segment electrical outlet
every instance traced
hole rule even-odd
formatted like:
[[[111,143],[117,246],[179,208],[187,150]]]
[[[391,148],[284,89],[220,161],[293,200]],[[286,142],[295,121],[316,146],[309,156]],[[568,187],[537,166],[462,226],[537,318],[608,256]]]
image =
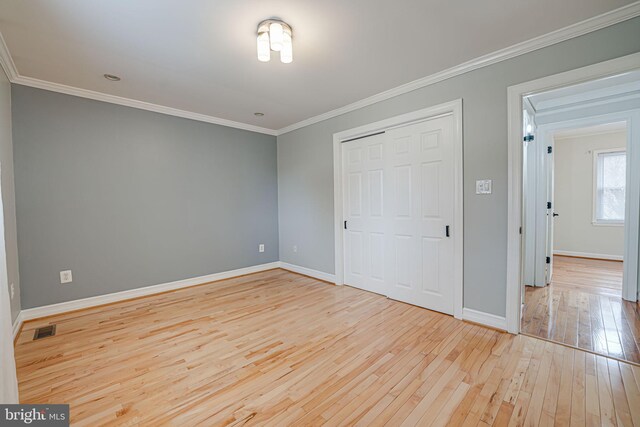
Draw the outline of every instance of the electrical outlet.
[[[14,283],[11,283],[10,286],[10,298],[13,299],[15,294],[15,288]]]
[[[476,183],[476,194],[484,195],[493,193],[492,192],[492,180],[477,180]]]
[[[72,271],[70,270],[60,271],[60,283],[63,284],[72,282]]]
[[[297,245],[294,245],[293,248],[293,252],[296,253],[297,253],[298,249]]]
[[[265,245],[263,244],[259,244],[259,252],[261,253],[265,251]]]

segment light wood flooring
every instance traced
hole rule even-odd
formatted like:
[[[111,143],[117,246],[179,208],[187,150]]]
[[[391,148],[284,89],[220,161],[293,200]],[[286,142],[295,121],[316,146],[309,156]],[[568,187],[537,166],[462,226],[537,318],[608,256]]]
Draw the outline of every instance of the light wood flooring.
[[[26,403],[70,403],[73,425],[174,425],[183,426],[206,425],[359,425],[363,426],[464,425],[599,425],[640,426],[640,368],[531,337],[510,335],[345,286],[339,287],[281,270],[270,271],[26,323],[15,344],[21,400]],[[57,324],[57,336],[32,341],[34,328],[51,323]]]
[[[584,259],[556,256],[554,260],[554,271],[551,285],[542,288],[526,287],[525,300],[521,332],[636,363],[640,363],[640,312],[638,304],[622,300],[621,295],[623,262]]]

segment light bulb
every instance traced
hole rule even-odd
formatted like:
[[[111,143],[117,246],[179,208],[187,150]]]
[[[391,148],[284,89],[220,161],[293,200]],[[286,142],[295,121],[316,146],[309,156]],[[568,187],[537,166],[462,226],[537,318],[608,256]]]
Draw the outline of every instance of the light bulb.
[[[286,64],[291,63],[293,59],[292,44],[292,40],[291,35],[286,31],[283,35],[283,44],[282,49],[280,52],[280,56],[281,62]]]
[[[282,24],[273,21],[270,25],[269,29],[270,45],[272,50],[276,51],[280,51],[283,46],[283,38],[284,32]]]
[[[263,32],[258,34],[257,41],[257,52],[258,60],[262,62],[266,62],[270,61],[270,48],[269,35],[267,32]]]

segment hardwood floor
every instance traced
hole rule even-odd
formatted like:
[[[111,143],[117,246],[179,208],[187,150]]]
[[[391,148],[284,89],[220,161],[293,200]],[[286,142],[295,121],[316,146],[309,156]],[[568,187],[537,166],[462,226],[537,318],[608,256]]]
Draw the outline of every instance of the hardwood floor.
[[[581,259],[555,256],[554,261],[554,272],[551,285],[543,288],[526,287],[525,301],[521,332],[636,363],[640,363],[640,311],[637,304],[625,301],[621,299],[622,277],[622,262]]]
[[[345,286],[339,287],[281,270],[275,270],[26,323],[16,343],[16,354],[21,400],[26,403],[70,403],[73,425],[308,425],[410,426],[415,425],[609,425],[640,426],[640,368],[531,337],[510,335]],[[56,323],[58,335],[32,342],[35,327]]]

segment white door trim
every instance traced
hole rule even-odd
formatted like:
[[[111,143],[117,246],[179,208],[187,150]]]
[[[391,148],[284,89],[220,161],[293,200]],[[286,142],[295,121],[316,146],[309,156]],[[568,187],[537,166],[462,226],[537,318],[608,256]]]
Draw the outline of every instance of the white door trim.
[[[334,199],[335,280],[336,285],[344,285],[344,244],[343,221],[342,168],[342,154],[341,145],[343,141],[368,135],[412,123],[447,114],[452,114],[454,118],[454,167],[455,171],[454,220],[452,237],[454,241],[454,317],[462,319],[463,297],[463,196],[462,103],[462,98],[453,101],[386,119],[333,134]]]
[[[506,306],[507,328],[510,333],[519,333],[520,328],[521,268],[521,258],[522,254],[520,230],[522,214],[522,119],[523,97],[534,93],[541,92],[635,70],[640,69],[640,52],[630,55],[558,74],[508,87],[508,220]],[[638,254],[636,245],[636,260]]]

